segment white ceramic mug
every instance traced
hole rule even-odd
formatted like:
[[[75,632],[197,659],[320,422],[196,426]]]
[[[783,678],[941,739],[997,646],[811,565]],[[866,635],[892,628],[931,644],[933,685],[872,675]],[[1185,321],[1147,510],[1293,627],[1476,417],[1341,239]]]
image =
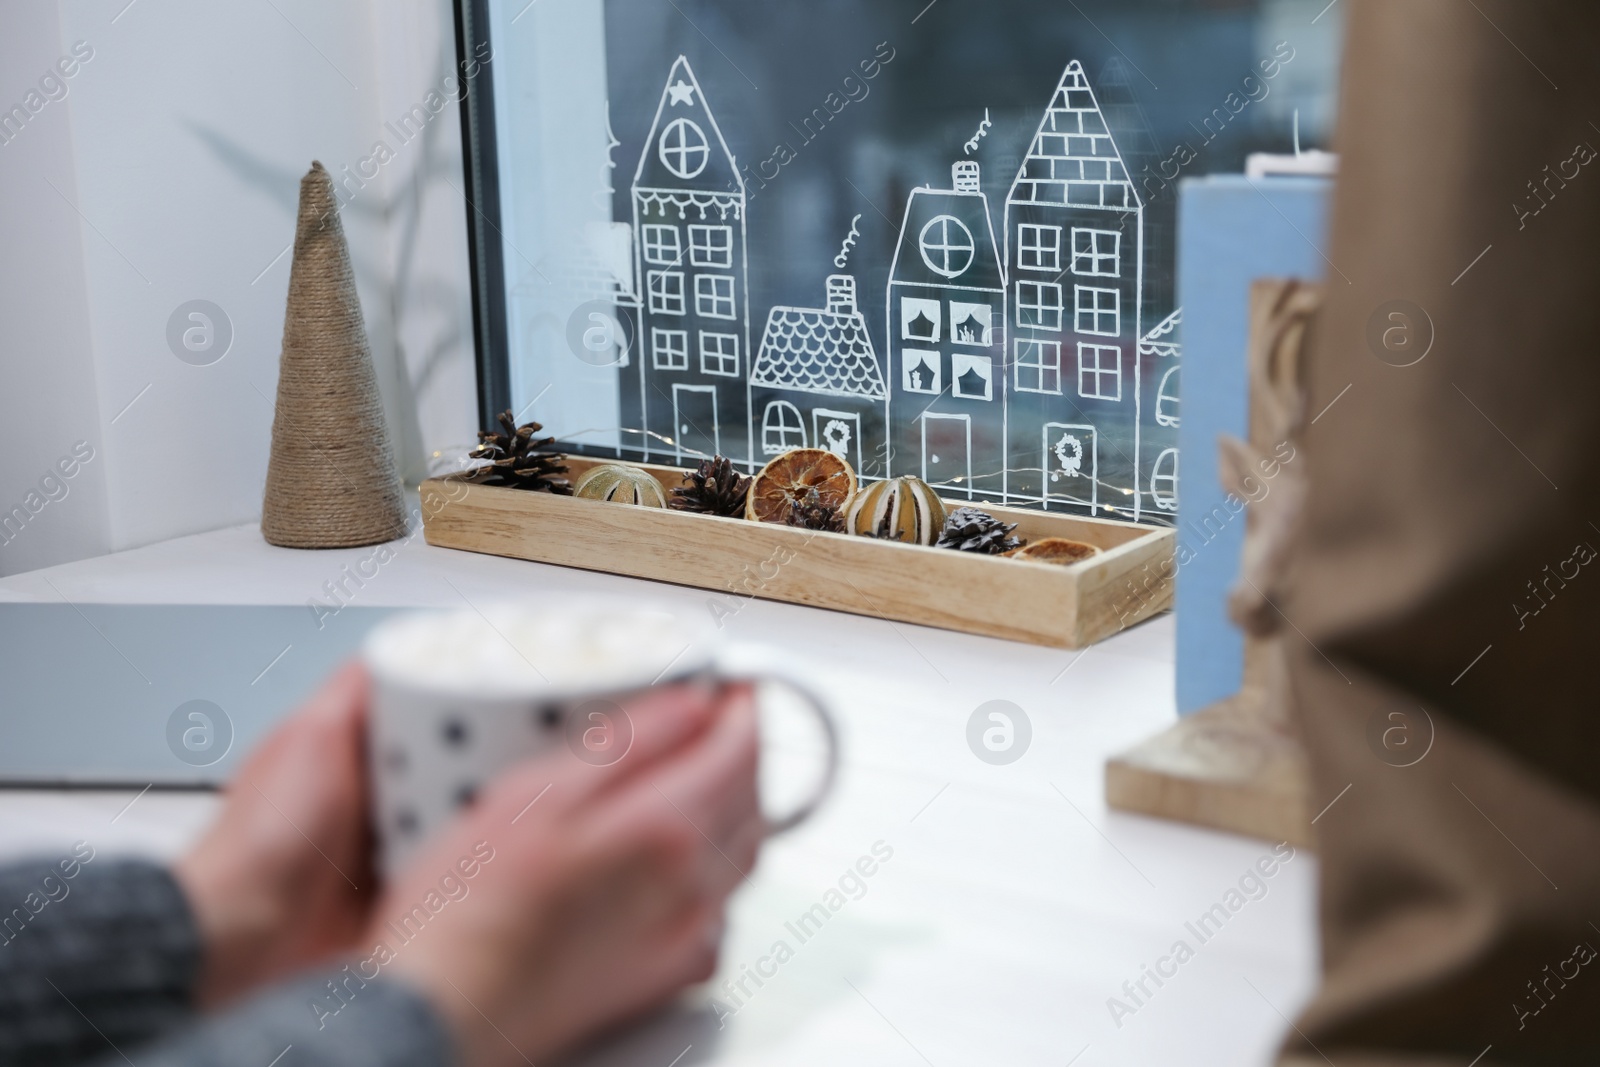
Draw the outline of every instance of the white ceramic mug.
[[[831,789],[838,762],[837,730],[827,704],[763,647],[726,641],[710,623],[657,605],[597,598],[544,607],[512,604],[405,614],[381,623],[366,639],[362,655],[373,679],[368,747],[382,871],[393,874],[429,835],[450,821],[498,772],[563,742],[580,759],[600,765],[626,758],[634,724],[620,705],[647,688],[681,682],[777,682],[793,690],[815,715],[825,741],[826,759],[816,784],[793,811],[767,820],[769,835],[797,826],[812,814]]]

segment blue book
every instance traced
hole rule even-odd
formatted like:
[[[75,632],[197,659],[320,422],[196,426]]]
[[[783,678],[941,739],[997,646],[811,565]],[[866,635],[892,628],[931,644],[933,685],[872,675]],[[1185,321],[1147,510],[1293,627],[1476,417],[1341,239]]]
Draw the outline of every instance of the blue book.
[[[1263,277],[1322,279],[1326,273],[1326,216],[1332,185],[1327,179],[1228,175],[1186,180],[1180,190],[1178,280],[1184,339],[1179,448],[1183,464],[1178,524],[1176,697],[1179,715],[1187,715],[1238,691],[1242,681],[1243,637],[1227,617],[1227,594],[1238,573],[1246,518],[1227,507],[1218,476],[1218,436],[1225,433],[1248,440],[1247,354],[1250,283]],[[1221,524],[1213,513],[1230,517]]]

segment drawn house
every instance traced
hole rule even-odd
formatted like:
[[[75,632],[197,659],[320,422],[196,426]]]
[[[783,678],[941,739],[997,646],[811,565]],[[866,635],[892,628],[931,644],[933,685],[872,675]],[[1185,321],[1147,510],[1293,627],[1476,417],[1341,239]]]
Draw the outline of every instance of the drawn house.
[[[1007,378],[1007,496],[1012,502],[1138,519],[1144,510],[1140,484],[1142,403],[1139,346],[1143,308],[1144,209],[1080,62],[1074,60],[1066,69],[1014,181],[1005,206],[1005,263],[1010,285],[1011,350]]]
[[[1179,335],[1182,319],[1181,307],[1146,333],[1139,343],[1139,352],[1144,376],[1152,395],[1145,399],[1143,410],[1153,417],[1141,431],[1141,451],[1151,465],[1144,481],[1148,498],[1147,503],[1155,515],[1176,513],[1178,506],[1178,480],[1179,458],[1177,435],[1180,424],[1179,388],[1182,347]]]
[[[680,55],[672,67],[638,165],[632,189],[637,274],[642,289],[639,334],[641,423],[647,434],[646,458],[682,465],[719,452],[745,467],[753,459],[749,431],[747,368],[750,346],[745,187],[737,166],[686,58]]]
[[[890,474],[919,476],[949,496],[1003,498],[1005,490],[1005,412],[1006,292],[1004,268],[977,162],[963,160],[954,164],[951,189],[917,188],[910,194],[889,275],[887,309]]]
[[[855,278],[846,274],[827,278],[827,307],[820,309],[773,307],[750,376],[750,413],[758,463],[797,447],[824,448],[842,456],[860,473],[870,469],[864,462],[884,454],[888,394],[882,370],[865,319],[857,307]]]

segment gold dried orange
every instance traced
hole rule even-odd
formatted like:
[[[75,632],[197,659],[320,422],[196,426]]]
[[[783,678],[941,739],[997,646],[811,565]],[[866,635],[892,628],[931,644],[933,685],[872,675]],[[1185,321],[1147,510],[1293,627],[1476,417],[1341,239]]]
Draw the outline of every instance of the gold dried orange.
[[[1013,559],[1067,566],[1082,562],[1100,554],[1101,550],[1096,546],[1064,538],[1051,537],[1038,540],[1004,554]]]
[[[857,489],[856,474],[844,459],[829,450],[804,448],[789,451],[770,461],[752,480],[746,503],[746,518],[755,521],[785,524],[798,504],[819,504],[843,511]]]

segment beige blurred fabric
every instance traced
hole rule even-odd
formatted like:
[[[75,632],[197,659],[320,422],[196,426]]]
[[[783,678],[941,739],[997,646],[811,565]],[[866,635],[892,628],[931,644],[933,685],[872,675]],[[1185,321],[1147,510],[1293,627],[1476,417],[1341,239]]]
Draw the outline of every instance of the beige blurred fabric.
[[[1342,162],[1327,261],[1329,301],[1312,352],[1307,514],[1278,605],[1302,635],[1289,634],[1291,696],[1312,758],[1319,844],[1324,984],[1286,1039],[1284,1064],[1411,1065],[1580,1064],[1600,1061],[1600,567],[1600,211],[1600,4],[1543,0],[1347,0],[1348,36],[1339,140]],[[1374,312],[1394,300],[1412,301],[1430,316],[1436,338],[1422,362],[1402,368],[1407,319],[1379,318],[1397,352],[1368,340]]]

